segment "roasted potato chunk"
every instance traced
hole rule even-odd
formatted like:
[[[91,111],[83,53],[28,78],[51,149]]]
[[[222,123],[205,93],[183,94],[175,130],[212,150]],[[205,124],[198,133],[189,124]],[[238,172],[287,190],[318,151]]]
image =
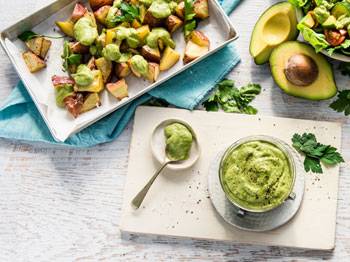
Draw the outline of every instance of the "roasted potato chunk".
[[[198,45],[191,41],[188,41],[187,45],[186,46],[184,59],[184,63],[188,63],[204,55],[209,51],[209,47],[207,46],[202,46]]]
[[[45,38],[44,37],[42,44],[41,52],[40,53],[40,57],[44,59],[45,59],[50,48],[52,43],[51,41]]]
[[[104,84],[105,82],[106,84],[109,80],[111,76],[112,72],[113,66],[112,62],[108,60],[103,57],[96,59],[95,62],[97,69],[101,71]]]
[[[96,18],[97,22],[103,25],[105,25],[106,19],[106,18],[111,7],[110,5],[106,5],[101,7],[96,11],[94,12],[95,20]]]
[[[157,63],[160,63],[161,56],[160,52],[158,48],[152,48],[146,45],[142,47],[141,53],[144,58],[149,61]]]
[[[74,22],[73,22],[69,20],[65,21],[56,21],[56,24],[62,32],[66,35],[70,37],[74,37]]]
[[[185,7],[184,1],[183,1],[179,3],[175,10],[176,15],[181,18],[184,19]]]
[[[79,54],[85,54],[89,53],[89,47],[87,46],[82,45],[80,42],[72,42],[68,44],[70,45],[69,46],[72,53]]]
[[[144,25],[136,29],[137,33],[138,36],[141,42],[144,42],[146,38],[150,32],[150,29],[148,25]]]
[[[200,46],[205,46],[209,47],[210,45],[210,40],[200,31],[195,30],[195,31],[192,32],[190,36],[190,40],[196,44]]]
[[[144,18],[143,23],[144,24],[149,25],[151,27],[156,27],[161,25],[163,21],[162,19],[155,18],[150,11],[147,11]]]
[[[108,5],[112,6],[114,1],[115,0],[89,0],[89,3],[91,7],[94,11],[104,6]]]
[[[155,63],[149,63],[149,68],[148,72],[147,79],[152,83],[156,82],[159,76],[160,72],[160,68],[159,64]]]
[[[32,52],[31,51],[27,51],[22,54],[24,61],[28,68],[31,73],[33,73],[37,72],[46,67],[46,64],[44,60],[43,60],[38,56]]]
[[[111,94],[112,95],[119,100],[121,100],[127,97],[128,97],[128,86],[124,78],[115,83],[111,83],[107,84],[107,89]]]
[[[170,15],[166,20],[166,26],[169,32],[172,33],[173,33],[183,25],[183,21],[178,17],[174,15]]]
[[[160,70],[163,71],[167,70],[174,66],[179,60],[180,58],[180,54],[169,46],[168,45],[164,52],[160,62]]]
[[[87,13],[88,11],[86,7],[80,3],[77,3],[74,8],[73,12],[71,16],[71,21],[73,21],[75,23],[77,21]]]
[[[122,63],[117,63],[115,67],[115,73],[118,78],[123,78],[127,77],[130,73],[131,72],[128,63],[124,62]]]
[[[85,97],[84,102],[81,109],[80,113],[84,113],[89,111],[95,108],[100,106],[101,104],[100,98],[98,93],[90,93]]]
[[[31,39],[25,42],[25,43],[29,50],[33,52],[35,55],[40,56],[42,47],[43,39],[43,37],[37,37],[32,39]]]
[[[204,19],[208,18],[209,16],[209,9],[208,0],[196,0],[193,5],[194,10],[194,14],[195,12],[197,18]]]

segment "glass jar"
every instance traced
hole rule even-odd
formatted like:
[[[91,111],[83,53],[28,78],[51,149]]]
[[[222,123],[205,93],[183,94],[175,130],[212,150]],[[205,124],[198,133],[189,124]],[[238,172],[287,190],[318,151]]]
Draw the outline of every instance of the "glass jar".
[[[260,135],[258,136],[251,136],[243,138],[237,141],[230,146],[225,152],[220,162],[219,173],[219,177],[220,183],[222,188],[225,193],[226,197],[231,203],[239,208],[243,211],[253,212],[258,213],[266,212],[276,208],[283,204],[288,198],[294,198],[293,188],[295,183],[296,173],[296,168],[295,161],[293,156],[292,149],[285,143],[279,139],[270,136]],[[227,189],[224,185],[223,179],[224,165],[227,159],[235,149],[244,144],[249,142],[261,142],[270,143],[281,151],[285,156],[288,161],[291,174],[292,178],[292,182],[290,184],[288,189],[288,193],[280,201],[274,205],[271,205],[267,207],[258,208],[246,207],[238,203],[227,191]]]

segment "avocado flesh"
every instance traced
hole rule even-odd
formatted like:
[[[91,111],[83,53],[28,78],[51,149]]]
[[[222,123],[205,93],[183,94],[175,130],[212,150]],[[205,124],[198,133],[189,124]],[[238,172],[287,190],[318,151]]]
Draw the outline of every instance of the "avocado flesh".
[[[320,54],[316,54],[313,48],[306,44],[294,41],[290,41],[282,44],[275,49],[273,51],[270,57],[270,65],[273,78],[279,87],[285,92],[290,95],[311,100],[324,100],[330,98],[337,94],[337,89],[333,74],[332,68],[328,61]],[[285,74],[285,70],[289,60],[293,55],[304,55],[311,58],[316,64],[319,72],[315,81],[309,85],[305,86],[299,86],[291,83],[287,78]]]
[[[293,5],[288,2],[282,2],[274,5],[264,12],[257,22],[252,33],[250,45],[250,53],[254,60],[256,64],[263,64],[268,62],[272,50],[280,44],[286,41],[294,40],[298,37],[297,22],[296,11]]]

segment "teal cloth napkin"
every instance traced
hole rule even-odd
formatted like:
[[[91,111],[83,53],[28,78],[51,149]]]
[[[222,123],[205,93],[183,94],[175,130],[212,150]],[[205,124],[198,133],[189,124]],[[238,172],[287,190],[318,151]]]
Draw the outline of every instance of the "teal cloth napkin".
[[[220,80],[233,69],[240,59],[233,45],[228,46],[172,79],[164,83],[140,98],[125,106],[75,135],[70,137],[63,143],[59,143],[54,140],[35,105],[24,87],[22,82],[19,82],[0,109],[0,137],[4,138],[58,144],[77,147],[87,147],[111,141],[118,137],[133,116],[137,106],[146,102],[152,97],[160,98],[175,106],[192,110],[202,101],[215,85]],[[218,0],[227,13],[231,13],[240,0]]]

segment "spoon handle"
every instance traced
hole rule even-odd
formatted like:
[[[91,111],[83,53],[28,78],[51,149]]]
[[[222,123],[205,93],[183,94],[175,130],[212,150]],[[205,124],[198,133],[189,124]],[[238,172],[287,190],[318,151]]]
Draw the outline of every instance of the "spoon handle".
[[[138,209],[141,205],[146,195],[154,182],[158,176],[163,170],[171,161],[166,161],[156,172],[150,180],[144,187],[135,197],[132,201],[132,204],[134,208]]]

